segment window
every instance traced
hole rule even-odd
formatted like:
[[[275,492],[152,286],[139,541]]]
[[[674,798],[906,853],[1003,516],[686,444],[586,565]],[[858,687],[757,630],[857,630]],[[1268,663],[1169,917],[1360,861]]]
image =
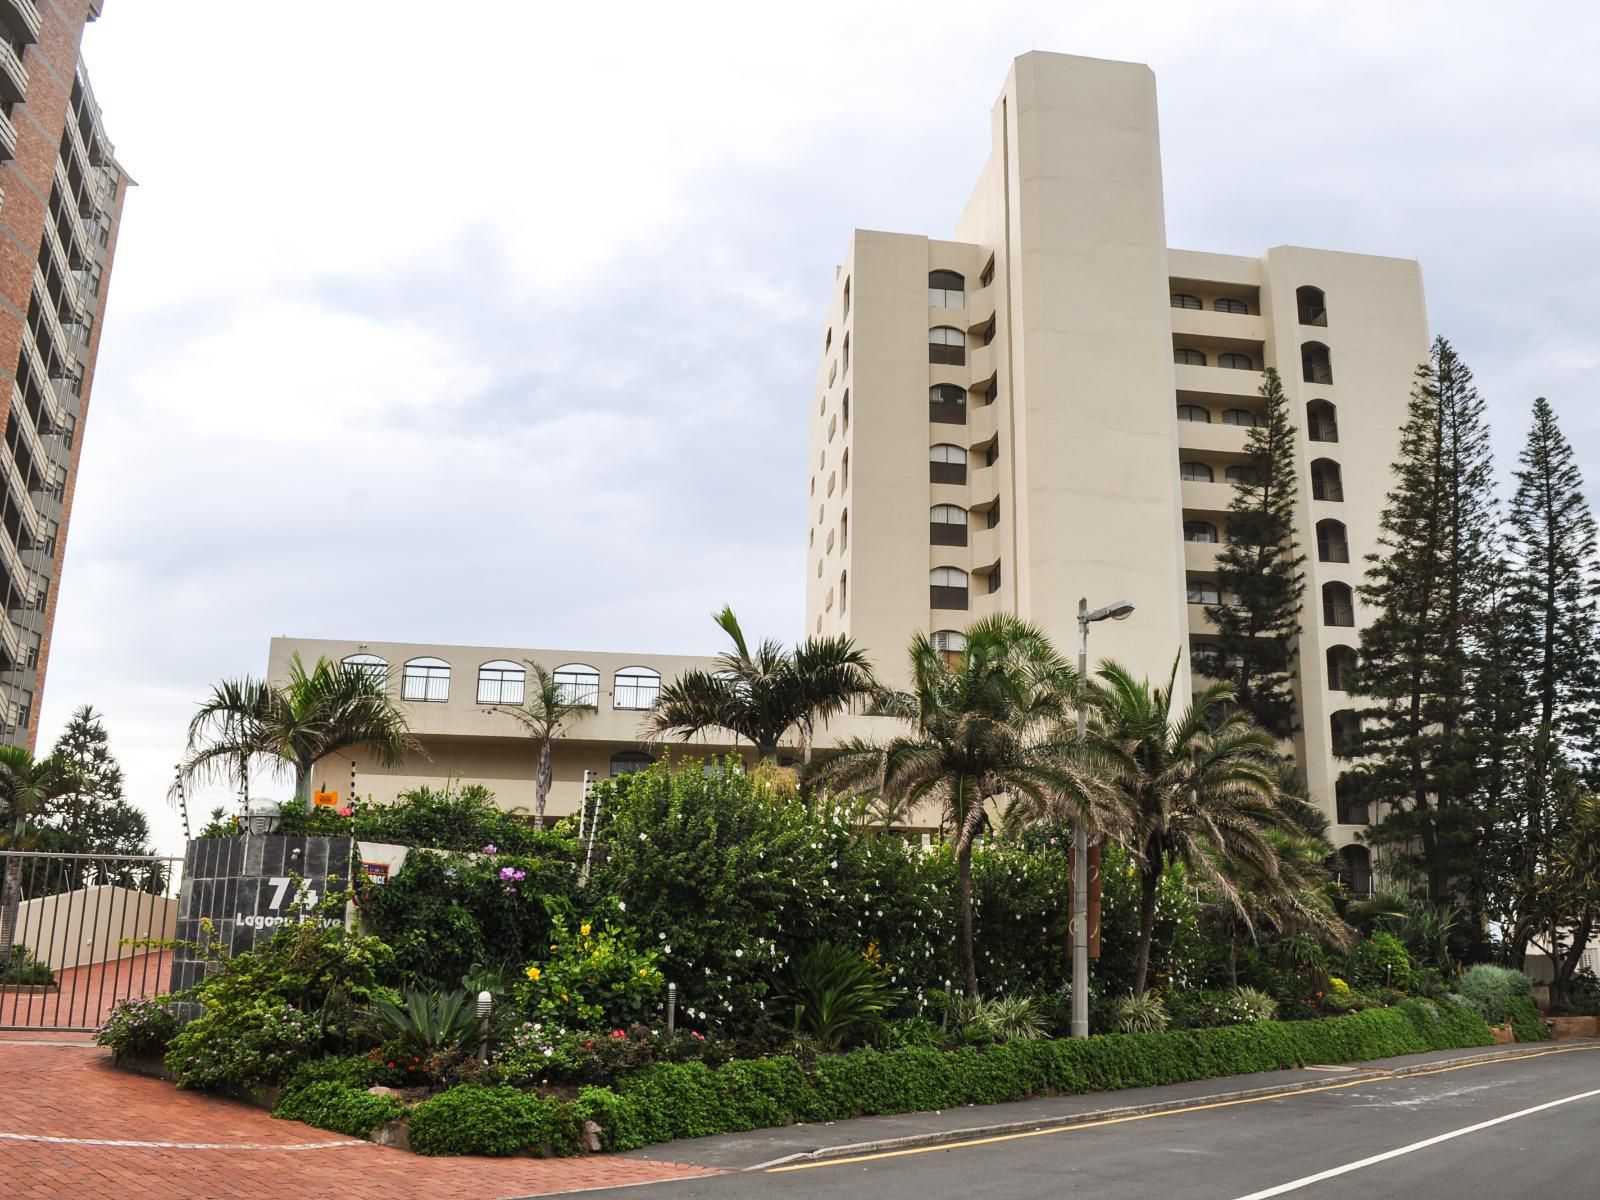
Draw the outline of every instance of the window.
[[[842,353],[842,368],[847,374],[850,367],[850,334],[846,333],[843,340]]]
[[[1319,561],[1327,562],[1346,563],[1350,561],[1345,524],[1332,518],[1316,522],[1316,537]]]
[[[477,703],[495,705],[501,704],[519,706],[524,702],[526,673],[522,665],[508,660],[496,660],[481,665],[478,671]]]
[[[1346,709],[1333,712],[1330,717],[1330,729],[1332,752],[1336,757],[1347,758],[1355,757],[1359,752],[1360,720],[1359,714],[1353,710]]]
[[[967,420],[966,393],[960,386],[952,384],[939,384],[929,388],[929,416],[931,422],[965,424]]]
[[[1331,582],[1323,585],[1322,591],[1324,624],[1333,627],[1354,627],[1353,594],[1348,584],[1340,582]]]
[[[655,762],[650,755],[637,751],[623,751],[612,755],[610,762],[610,777],[614,778],[649,769]]]
[[[841,553],[847,550],[849,545],[849,514],[847,509],[841,514],[840,529],[840,547]]]
[[[964,610],[968,608],[968,574],[959,568],[939,567],[930,571],[930,607],[934,609],[951,609]]]
[[[1181,293],[1172,293],[1170,297],[1171,307],[1178,309],[1199,310],[1203,307],[1199,298],[1193,295]]]
[[[987,287],[992,286],[995,276],[995,258],[991,255],[980,276],[980,287]]]
[[[1184,521],[1183,528],[1184,539],[1189,542],[1202,543],[1215,543],[1219,541],[1218,530],[1215,524],[1201,520]]]
[[[1191,669],[1194,673],[1212,678],[1221,678],[1223,669],[1223,654],[1220,646],[1212,643],[1194,643],[1191,649]]]
[[[934,545],[964,546],[968,544],[968,512],[958,505],[940,504],[930,508],[930,543]]]
[[[949,665],[958,667],[960,658],[966,649],[967,642],[965,634],[954,630],[940,630],[933,633],[930,640],[935,650],[941,654]]]
[[[1218,312],[1241,315],[1249,315],[1249,303],[1243,299],[1231,297],[1219,297],[1213,301],[1213,309]]]
[[[987,573],[988,585],[988,592],[992,594],[998,591],[1002,584],[1002,573],[1001,564],[997,562]]]
[[[991,466],[995,465],[998,459],[998,436],[987,444],[984,455],[985,461],[985,466]]]
[[[850,393],[848,388],[843,392],[842,405],[842,426],[843,432],[848,433],[850,422]]]
[[[929,273],[929,306],[933,308],[945,308],[960,309],[964,308],[964,277],[959,273],[943,270],[936,270]]]
[[[967,477],[967,453],[964,448],[950,444],[936,444],[930,448],[930,481],[936,483],[965,484]]]
[[[1254,369],[1254,361],[1250,355],[1236,352],[1219,353],[1217,364],[1220,368],[1250,370]]]
[[[1296,292],[1299,324],[1311,326],[1327,326],[1327,312],[1323,290],[1310,286],[1300,286]]]
[[[444,702],[448,700],[450,672],[449,663],[437,658],[425,657],[407,661],[403,666],[401,699],[408,701],[431,702]]]
[[[1211,415],[1209,410],[1201,406],[1190,404],[1178,405],[1177,412],[1177,420],[1199,423],[1211,423]]]
[[[839,603],[841,616],[845,613],[847,605],[847,597],[848,575],[847,571],[842,571],[840,576],[839,589]]]
[[[961,330],[947,326],[938,326],[930,329],[928,334],[929,348],[929,362],[934,364],[965,365],[965,335]]]
[[[826,494],[830,496],[834,493],[837,475],[830,473],[827,483],[826,490]]]
[[[613,708],[620,710],[646,710],[652,708],[659,697],[661,686],[661,676],[651,668],[639,666],[621,668],[615,673],[613,683]]]
[[[1215,605],[1221,603],[1220,591],[1216,583],[1207,581],[1192,580],[1187,583],[1187,599],[1189,604],[1206,604]]]
[[[851,278],[847,277],[844,284],[843,291],[843,297],[842,314],[843,318],[848,318],[851,305]]]
[[[1174,363],[1181,365],[1190,365],[1203,366],[1207,365],[1207,359],[1204,352],[1194,348],[1181,347],[1174,350]]]
[[[1222,421],[1224,425],[1248,428],[1254,427],[1256,423],[1255,415],[1248,410],[1235,408],[1226,410],[1222,415]]]
[[[987,528],[993,529],[999,525],[1001,513],[1001,505],[1000,498],[997,496],[987,510]]]
[[[1193,461],[1185,461],[1180,464],[1180,477],[1183,481],[1196,482],[1214,482],[1214,477],[1213,469],[1207,464]]]
[[[1330,691],[1349,691],[1352,680],[1352,676],[1357,664],[1357,654],[1354,648],[1344,645],[1335,645],[1326,650],[1327,685]]]
[[[1301,351],[1303,378],[1305,382],[1323,385],[1332,385],[1333,381],[1330,352],[1327,346],[1318,342],[1310,342],[1302,345]]]
[[[584,664],[569,664],[559,668],[552,674],[562,703],[598,708],[599,674],[597,670]]]
[[[355,654],[342,659],[342,666],[364,671],[380,690],[387,690],[389,677],[389,663],[381,657],[366,653]]]
[[[1365,825],[1369,823],[1369,809],[1366,800],[1359,795],[1354,780],[1347,776],[1340,776],[1335,783],[1336,809],[1336,822],[1341,825]]]
[[[831,442],[837,432],[838,424],[838,418],[837,415],[830,420],[826,441]]]
[[[849,451],[847,447],[843,452],[840,471],[841,485],[841,492],[847,491],[849,486]]]
[[[826,355],[831,348],[832,342],[832,330],[830,326],[826,331],[825,338],[825,342],[824,351]]]
[[[1330,459],[1315,459],[1311,464],[1311,473],[1313,498],[1317,500],[1343,502],[1342,476],[1339,464]]]
[[[1370,897],[1373,893],[1373,881],[1370,850],[1364,846],[1351,844],[1341,848],[1337,857],[1336,876],[1345,886],[1351,895],[1357,897]]]
[[[1338,442],[1337,415],[1336,406],[1329,401],[1318,399],[1309,402],[1306,407],[1308,437],[1310,441],[1331,442]]]
[[[1228,483],[1235,484],[1252,485],[1254,480],[1250,466],[1242,464],[1228,466],[1225,470],[1225,478]]]

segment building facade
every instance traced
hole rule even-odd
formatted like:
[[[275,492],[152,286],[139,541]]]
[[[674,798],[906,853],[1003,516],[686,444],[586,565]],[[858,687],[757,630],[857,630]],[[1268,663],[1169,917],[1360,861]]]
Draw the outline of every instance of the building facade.
[[[1155,83],[1146,66],[1035,52],[1017,58],[992,113],[992,151],[951,240],[857,230],[845,254],[820,336],[822,355],[811,410],[806,630],[852,636],[892,676],[914,630],[958,650],[963,626],[984,614],[1010,613],[1040,624],[1064,650],[1075,646],[1077,603],[1134,602],[1130,620],[1095,626],[1090,657],[1116,659],[1163,683],[1176,661],[1180,688],[1218,661],[1205,605],[1219,603],[1215,564],[1247,432],[1261,409],[1262,370],[1279,370],[1299,429],[1299,542],[1307,554],[1306,602],[1297,658],[1300,729],[1293,746],[1315,799],[1327,810],[1352,885],[1370,887],[1371,857],[1354,841],[1368,815],[1338,798],[1345,734],[1354,715],[1343,685],[1365,615],[1355,591],[1365,555],[1377,549],[1378,524],[1414,371],[1429,351],[1420,269],[1411,261],[1283,246],[1249,258],[1170,248],[1166,240]]]
[[[0,690],[0,741],[31,746],[35,740],[68,525],[119,223],[129,179],[116,160],[79,55],[84,25],[100,16],[101,0],[0,0],[0,410],[4,415],[4,444],[0,448]]]

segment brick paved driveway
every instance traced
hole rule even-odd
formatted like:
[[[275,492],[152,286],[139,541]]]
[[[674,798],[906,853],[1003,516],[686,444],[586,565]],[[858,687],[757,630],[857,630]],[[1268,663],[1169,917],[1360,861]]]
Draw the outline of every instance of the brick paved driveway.
[[[510,1159],[429,1159],[371,1145],[292,1122],[279,1121],[248,1105],[174,1090],[170,1084],[113,1070],[106,1052],[86,1044],[0,1036],[0,1194],[11,1200],[94,1196],[172,1200],[281,1200],[286,1196],[329,1198],[492,1200],[672,1179],[714,1173],[667,1162],[600,1156],[560,1160]]]

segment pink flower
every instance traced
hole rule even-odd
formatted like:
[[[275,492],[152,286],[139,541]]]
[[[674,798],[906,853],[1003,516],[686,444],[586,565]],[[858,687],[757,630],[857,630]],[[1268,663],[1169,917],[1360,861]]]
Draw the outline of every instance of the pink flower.
[[[341,817],[349,817],[353,815],[354,811],[353,807],[347,807],[338,808],[337,815]]]

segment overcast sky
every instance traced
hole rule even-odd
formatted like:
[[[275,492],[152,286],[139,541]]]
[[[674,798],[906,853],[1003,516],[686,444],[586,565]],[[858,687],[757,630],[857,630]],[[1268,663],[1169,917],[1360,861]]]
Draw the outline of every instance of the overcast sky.
[[[706,614],[731,601],[749,629],[790,639],[802,630],[807,425],[820,317],[853,227],[949,236],[989,148],[989,111],[1014,55],[1037,48],[1149,63],[1158,79],[1170,244],[1251,256],[1285,242],[1421,259],[1433,329],[1455,341],[1489,398],[1503,471],[1517,452],[1532,397],[1547,394],[1600,481],[1600,82],[1600,17],[1583,4],[1194,3],[561,5],[512,0],[111,0],[86,37],[86,61],[120,159],[138,182],[125,208],[82,461],[42,717],[46,746],[79,703],[102,709],[130,785],[168,847],[178,844],[163,798],[194,704],[219,677],[261,672],[274,634],[695,653],[721,648]]]

